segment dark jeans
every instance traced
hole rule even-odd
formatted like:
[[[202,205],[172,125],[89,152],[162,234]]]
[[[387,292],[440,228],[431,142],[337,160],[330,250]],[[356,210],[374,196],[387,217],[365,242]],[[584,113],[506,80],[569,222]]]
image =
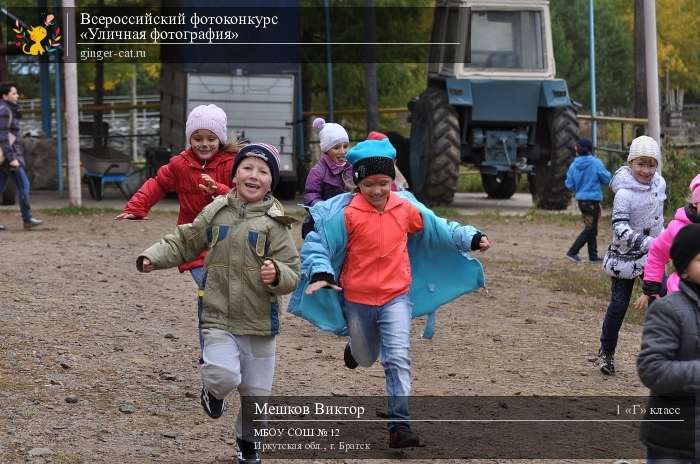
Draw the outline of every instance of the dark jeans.
[[[17,168],[11,169],[0,168],[0,194],[5,191],[9,179],[10,177],[15,184],[17,189],[17,196],[22,218],[25,223],[31,221],[32,217],[29,199],[30,184],[27,176],[22,166]]]
[[[628,279],[612,277],[611,292],[610,302],[603,321],[602,330],[600,339],[602,352],[610,353],[614,353],[617,345],[618,335],[620,329],[629,305],[634,285],[635,279]]]
[[[584,220],[584,229],[576,239],[569,250],[568,255],[577,255],[582,247],[587,243],[588,249],[589,259],[594,259],[598,257],[597,250],[597,241],[598,223],[601,213],[600,201],[580,200],[578,204]]]

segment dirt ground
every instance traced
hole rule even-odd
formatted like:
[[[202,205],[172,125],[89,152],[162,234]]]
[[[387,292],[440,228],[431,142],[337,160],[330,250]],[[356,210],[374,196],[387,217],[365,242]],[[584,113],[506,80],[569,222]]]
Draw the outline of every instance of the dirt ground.
[[[0,273],[0,463],[28,462],[85,463],[99,462],[140,463],[148,462],[197,463],[232,462],[235,441],[232,430],[232,413],[215,422],[204,415],[199,404],[198,347],[194,285],[189,275],[170,270],[139,275],[134,265],[137,254],[174,227],[176,214],[154,214],[150,221],[111,221],[115,213],[49,216],[49,227],[29,232],[20,231],[16,212],[0,212],[0,222],[13,226],[0,235],[2,266]],[[640,325],[624,324],[617,354],[618,375],[602,378],[592,364],[606,301],[596,294],[586,295],[572,290],[579,284],[572,278],[569,291],[553,291],[546,277],[575,266],[562,256],[580,228],[578,222],[485,216],[472,216],[468,220],[485,231],[494,242],[492,250],[480,256],[488,278],[487,290],[464,296],[439,310],[437,333],[432,341],[420,340],[421,320],[414,324],[412,343],[414,395],[645,395],[647,391],[636,376],[635,357],[639,347]],[[280,395],[383,395],[384,377],[381,365],[351,371],[343,367],[342,350],[346,340],[321,331],[284,312],[278,346],[274,393]],[[610,239],[604,218],[599,243],[602,252]],[[603,273],[598,267],[580,263],[576,273]]]

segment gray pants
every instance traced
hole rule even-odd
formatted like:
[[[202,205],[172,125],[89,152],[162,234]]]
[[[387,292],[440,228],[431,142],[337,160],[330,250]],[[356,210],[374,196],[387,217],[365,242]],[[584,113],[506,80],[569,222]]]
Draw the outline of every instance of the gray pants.
[[[236,388],[241,396],[264,397],[270,396],[273,379],[275,364],[276,336],[270,336],[234,335],[226,331],[218,329],[201,329],[203,341],[201,375],[203,384],[216,399],[223,399]],[[235,432],[237,437],[252,442],[252,428],[255,424],[243,423],[240,409],[235,424]]]

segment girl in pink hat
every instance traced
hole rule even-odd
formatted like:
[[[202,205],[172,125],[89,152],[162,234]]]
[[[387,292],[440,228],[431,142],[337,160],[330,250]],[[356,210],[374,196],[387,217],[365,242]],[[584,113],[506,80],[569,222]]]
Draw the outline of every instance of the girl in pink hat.
[[[699,209],[700,205],[700,173],[689,184],[690,194],[689,203],[683,207],[677,209],[674,218],[660,235],[652,242],[644,269],[643,280],[644,280],[643,293],[635,303],[635,308],[642,309],[652,300],[663,293],[663,281],[665,268],[670,259],[670,250],[674,239],[680,230],[689,224],[700,223]],[[678,291],[680,278],[675,271],[668,279],[666,283],[666,292],[669,293]]]

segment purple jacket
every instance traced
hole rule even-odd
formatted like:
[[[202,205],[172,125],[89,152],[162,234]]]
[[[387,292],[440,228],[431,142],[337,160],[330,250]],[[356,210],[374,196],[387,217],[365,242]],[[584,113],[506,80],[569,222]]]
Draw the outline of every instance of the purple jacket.
[[[306,179],[303,198],[305,206],[312,206],[319,201],[326,200],[334,196],[351,190],[352,180],[352,165],[347,162],[341,166],[337,165],[326,153],[319,160],[317,164],[310,170]]]

